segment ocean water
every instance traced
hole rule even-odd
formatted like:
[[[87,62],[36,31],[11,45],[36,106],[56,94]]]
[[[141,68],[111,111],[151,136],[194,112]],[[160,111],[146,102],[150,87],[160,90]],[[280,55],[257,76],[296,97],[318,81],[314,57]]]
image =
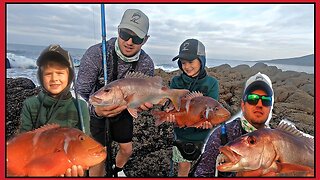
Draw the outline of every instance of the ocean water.
[[[9,60],[12,68],[6,70],[6,78],[26,77],[32,80],[36,84],[38,85],[38,82],[36,74],[37,71],[36,60],[45,46],[24,45],[20,44],[7,44],[6,51],[6,56]],[[178,69],[177,61],[170,61],[174,57],[167,55],[149,54],[153,59],[155,64],[155,68],[160,68],[168,72],[173,71]],[[218,66],[224,64],[228,64],[233,67],[244,64],[251,66],[255,65],[257,62],[252,61],[230,60],[212,59],[208,58],[206,63],[207,67],[213,67]],[[300,66],[283,64],[279,64],[265,63],[269,66],[275,66],[280,69],[284,71],[291,71],[304,72],[312,74],[314,73],[314,66]],[[80,64],[80,60],[86,49],[68,48],[64,48],[69,51],[74,61],[74,65],[76,66]],[[77,74],[78,68],[76,67],[75,71]]]

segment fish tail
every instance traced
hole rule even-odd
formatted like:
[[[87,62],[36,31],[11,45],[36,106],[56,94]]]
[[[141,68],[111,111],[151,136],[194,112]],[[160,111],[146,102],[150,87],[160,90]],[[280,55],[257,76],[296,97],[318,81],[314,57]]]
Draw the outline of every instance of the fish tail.
[[[180,111],[181,105],[181,98],[183,97],[191,91],[184,89],[170,89],[169,91],[168,89],[169,97],[167,97],[171,100],[174,106],[177,111]]]
[[[160,125],[164,122],[166,121],[166,116],[167,118],[166,114],[168,113],[162,111],[156,110],[151,110],[151,114],[152,114],[155,120],[155,126],[159,126]]]

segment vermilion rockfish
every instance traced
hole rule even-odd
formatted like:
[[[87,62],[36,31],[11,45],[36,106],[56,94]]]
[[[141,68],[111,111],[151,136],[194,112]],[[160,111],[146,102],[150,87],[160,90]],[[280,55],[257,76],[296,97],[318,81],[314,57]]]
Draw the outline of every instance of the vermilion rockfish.
[[[229,172],[238,172],[238,175],[245,176],[292,176],[296,175],[303,176],[312,176],[314,173],[314,139],[312,136],[305,134],[297,129],[295,127],[292,123],[282,120],[276,129],[264,128],[255,131],[242,136],[220,148],[220,150],[223,154],[221,157],[219,154],[219,159],[224,159],[225,162],[217,167],[218,171]]]
[[[138,117],[137,113],[137,109],[145,102],[149,102],[153,104],[164,104],[169,98],[173,103],[176,109],[179,110],[180,108],[180,98],[189,92],[188,90],[180,89],[170,89],[162,85],[162,78],[158,76],[150,77],[141,73],[128,73],[125,78],[114,81],[108,84],[90,96],[89,101],[93,106],[123,105],[127,105],[127,109],[132,116],[136,118]]]
[[[156,125],[158,125],[164,122],[170,114],[174,115],[177,126],[182,127],[200,127],[204,121],[208,121],[214,126],[226,121],[230,118],[230,112],[222,106],[219,102],[212,98],[207,96],[203,96],[203,94],[194,92],[187,95],[181,99],[181,106],[180,111],[175,110],[171,104],[164,111],[154,110],[150,113],[155,117]]]
[[[65,173],[67,169],[74,165],[81,165],[85,170],[103,161],[106,157],[105,147],[100,144],[79,130],[74,128],[63,128],[56,124],[48,125],[28,132],[22,133],[11,139],[7,143],[6,149],[7,151],[7,176],[59,176]]]

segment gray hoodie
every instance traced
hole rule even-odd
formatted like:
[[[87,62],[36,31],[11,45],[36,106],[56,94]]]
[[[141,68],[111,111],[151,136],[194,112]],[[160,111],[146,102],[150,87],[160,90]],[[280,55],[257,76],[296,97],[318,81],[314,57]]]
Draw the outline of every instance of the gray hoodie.
[[[103,79],[104,75],[103,73],[102,44],[100,43],[90,47],[85,53],[81,59],[81,63],[79,69],[76,85],[78,89],[78,93],[88,102],[89,96],[105,85]],[[113,80],[114,72],[114,60],[117,56],[114,51],[115,47],[116,38],[112,38],[107,41],[106,49],[107,49],[107,78],[108,83],[117,79],[120,79],[124,77],[126,73],[132,69],[133,63],[125,62],[118,58],[117,78]],[[154,76],[154,64],[151,58],[141,48],[141,52],[135,68],[134,69],[135,72],[140,72],[150,76]],[[90,112],[91,115],[94,115],[94,112]]]

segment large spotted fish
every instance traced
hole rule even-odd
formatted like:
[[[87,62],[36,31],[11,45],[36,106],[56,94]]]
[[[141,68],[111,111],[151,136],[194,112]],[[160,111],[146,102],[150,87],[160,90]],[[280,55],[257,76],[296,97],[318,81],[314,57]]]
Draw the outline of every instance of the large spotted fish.
[[[230,112],[222,106],[219,102],[212,98],[207,96],[203,96],[203,93],[194,92],[188,94],[181,99],[181,107],[178,112],[171,103],[164,111],[155,110],[151,111],[152,114],[155,118],[155,124],[158,125],[166,121],[167,118],[170,114],[175,116],[175,121],[178,127],[200,127],[204,121],[208,121],[214,126],[226,121],[230,118]]]
[[[47,125],[29,132],[22,133],[11,139],[7,143],[6,147],[7,159],[7,176],[59,176],[65,173],[67,169],[74,165],[81,165],[85,170],[103,161],[106,157],[106,152],[103,146],[81,131],[74,128],[63,128],[56,124]]]

